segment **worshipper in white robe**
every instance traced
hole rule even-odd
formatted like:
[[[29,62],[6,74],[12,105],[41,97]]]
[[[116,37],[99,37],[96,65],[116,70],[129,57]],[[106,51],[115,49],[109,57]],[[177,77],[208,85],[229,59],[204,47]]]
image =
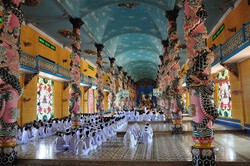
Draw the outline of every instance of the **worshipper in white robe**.
[[[39,128],[39,132],[40,138],[44,138],[44,125],[45,124],[41,123]]]
[[[101,137],[102,143],[107,141],[107,139],[105,135],[103,130],[100,128],[98,128],[98,133],[97,134]]]
[[[24,143],[26,143],[30,141],[30,139],[29,134],[30,136],[29,132],[29,128],[27,127],[25,127],[22,133],[22,138],[21,142]]]
[[[100,146],[102,144],[102,140],[100,135],[95,132],[93,132],[92,137],[93,137],[95,142],[97,146]]]
[[[17,138],[17,144],[21,144],[22,142],[22,130],[21,126],[18,125],[18,129]]]
[[[151,121],[151,117],[150,112],[147,112],[145,116],[144,117],[144,121]]]
[[[55,134],[54,130],[53,132],[53,128],[52,124],[49,124],[48,129],[48,136],[51,136]]]
[[[73,151],[74,152],[76,148],[76,144],[77,140],[76,135],[74,132],[72,132],[72,136],[69,140],[69,144],[68,149],[69,151]]]
[[[44,138],[49,136],[48,133],[48,126],[49,125],[45,124],[43,132],[43,136]]]
[[[158,115],[158,121],[165,121],[166,119],[165,115],[161,110]]]
[[[96,145],[93,137],[91,136],[90,135],[89,131],[87,131],[86,134],[86,136],[83,140],[86,142],[87,148],[91,150],[95,150],[97,147],[97,145]]]
[[[88,148],[87,147],[85,140],[84,142],[82,138],[83,136],[84,135],[80,134],[80,139],[77,141],[76,146],[76,150],[75,148],[76,155],[87,155],[89,153],[90,149]]]
[[[151,120],[153,121],[157,121],[157,116],[155,112],[153,112],[151,116]]]
[[[144,128],[144,129],[147,128],[147,129],[153,137],[153,130],[150,124],[148,123],[147,122]]]
[[[137,142],[137,139],[136,141],[135,137],[129,129],[124,136],[123,139],[123,144],[128,147],[133,148],[136,146]]]
[[[68,147],[69,146],[69,142],[72,137],[73,137],[69,130],[70,129],[66,130],[66,132],[64,136],[63,137],[63,138],[65,142],[65,147]]]
[[[40,135],[39,128],[38,126],[35,126],[33,132],[32,136],[33,134],[33,139],[34,141],[38,141],[40,139]]]
[[[152,135],[148,130],[146,126],[145,128],[142,132],[141,137],[141,142],[144,144],[151,144],[153,140],[153,136]]]
[[[54,143],[54,151],[57,152],[61,152],[65,150],[64,143],[65,145],[65,142],[62,136],[62,133],[58,133],[58,137],[56,139]]]

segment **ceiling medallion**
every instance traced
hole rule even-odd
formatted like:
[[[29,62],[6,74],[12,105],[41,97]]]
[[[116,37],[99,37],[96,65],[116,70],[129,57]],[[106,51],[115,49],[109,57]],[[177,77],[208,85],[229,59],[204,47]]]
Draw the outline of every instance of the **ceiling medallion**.
[[[130,2],[126,3],[119,3],[118,6],[121,7],[129,8],[130,9],[138,5],[139,5],[139,3],[133,2]]]
[[[87,49],[83,51],[88,54],[97,55],[97,52],[93,50],[89,49]]]

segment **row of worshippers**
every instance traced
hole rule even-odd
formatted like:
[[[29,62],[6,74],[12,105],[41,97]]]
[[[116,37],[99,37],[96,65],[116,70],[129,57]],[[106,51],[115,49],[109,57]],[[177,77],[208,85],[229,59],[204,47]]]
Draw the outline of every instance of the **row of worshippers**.
[[[60,118],[53,118],[49,120],[43,120],[45,121],[40,120],[38,121],[34,120],[33,122],[25,124],[24,127],[19,126],[18,128],[17,141],[18,144],[26,143],[30,141],[34,141],[51,136],[59,132],[65,132],[66,130],[71,128],[71,118],[69,115],[68,117]],[[101,121],[101,120],[98,116],[98,114],[94,113],[96,114],[82,114],[80,115],[80,119],[81,125],[83,125],[94,124]]]
[[[164,121],[166,120],[166,116],[165,115],[162,111],[158,112],[154,111],[143,112],[139,112],[135,110],[134,111],[126,112],[125,115],[128,121]]]
[[[151,144],[153,141],[153,131],[151,125],[147,123],[146,126],[145,124],[141,130],[139,126],[136,122],[135,124],[129,127],[126,133],[123,138],[123,144],[128,147],[133,148],[139,143],[146,144]]]
[[[125,117],[119,117],[114,119],[113,117],[106,117],[96,124],[97,123],[88,125],[90,126],[84,127],[80,126],[78,129],[74,129],[68,130],[64,133],[59,133],[54,143],[54,150],[57,152],[68,150],[72,152],[74,152],[78,155],[87,155],[90,151],[94,150],[108,140],[114,138],[116,135],[116,130],[118,125],[120,125],[119,122],[121,121],[125,122]]]

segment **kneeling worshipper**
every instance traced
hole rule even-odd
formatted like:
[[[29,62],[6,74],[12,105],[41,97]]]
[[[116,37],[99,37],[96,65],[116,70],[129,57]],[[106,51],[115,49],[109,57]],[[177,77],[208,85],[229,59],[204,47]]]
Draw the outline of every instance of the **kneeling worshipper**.
[[[94,131],[92,135],[97,146],[100,146],[102,144],[102,140],[100,135],[95,132]]]
[[[38,126],[35,126],[32,131],[33,139],[35,141],[39,140],[40,139],[40,135],[39,128]]]
[[[29,132],[30,132],[28,127],[25,127],[22,134],[22,140],[21,141],[22,143],[26,143],[30,141],[30,136],[29,138],[30,134]]]
[[[166,120],[165,115],[161,110],[158,115],[158,121],[165,121]]]
[[[76,136],[75,132],[72,131],[71,135],[72,133],[72,136],[69,140],[68,150],[73,151],[74,153],[75,149],[77,140],[77,136]]]
[[[158,120],[157,119],[157,116],[155,112],[153,112],[151,116],[151,120],[154,121]]]
[[[90,149],[88,148],[87,147],[86,143],[87,142],[83,141],[83,136],[81,133],[79,136],[80,139],[77,141],[76,146],[76,150],[75,148],[76,154],[77,155],[87,155],[89,153]]]
[[[129,129],[124,136],[123,140],[123,144],[128,147],[133,148],[136,146],[137,142],[137,139],[136,141],[135,137]]]
[[[95,150],[97,147],[97,145],[96,145],[93,137],[91,136],[90,135],[89,131],[86,131],[86,137],[84,139],[85,143],[86,141],[87,148],[91,150]]]
[[[146,123],[145,128],[147,128],[147,129],[150,133],[153,137],[153,130],[150,124],[148,123]]]
[[[153,140],[153,138],[151,134],[148,130],[148,129],[147,125],[143,131],[142,130],[141,138],[141,142],[144,144],[151,144]]]
[[[70,140],[73,136],[71,134],[69,129],[67,129],[65,134],[64,134],[63,138],[65,142],[65,147],[68,147],[69,146],[69,142]]]
[[[58,137],[56,139],[54,143],[54,148],[55,152],[61,152],[65,150],[65,146],[64,148],[65,142],[62,136],[62,133],[58,133]]]

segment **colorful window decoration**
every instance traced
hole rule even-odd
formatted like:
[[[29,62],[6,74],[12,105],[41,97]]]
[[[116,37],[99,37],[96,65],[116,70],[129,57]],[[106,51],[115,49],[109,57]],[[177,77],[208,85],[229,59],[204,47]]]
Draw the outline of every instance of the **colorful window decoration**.
[[[226,78],[226,81],[223,81],[219,83],[218,95],[219,101],[219,105],[218,107],[220,116],[225,117],[232,117],[232,110],[231,95],[231,91],[229,77],[228,70],[224,70],[218,74],[218,80],[225,80]]]
[[[53,103],[54,99],[53,92],[54,85],[53,81],[48,79],[39,77],[38,79],[37,88],[37,120],[48,120],[52,118],[54,114]]]

